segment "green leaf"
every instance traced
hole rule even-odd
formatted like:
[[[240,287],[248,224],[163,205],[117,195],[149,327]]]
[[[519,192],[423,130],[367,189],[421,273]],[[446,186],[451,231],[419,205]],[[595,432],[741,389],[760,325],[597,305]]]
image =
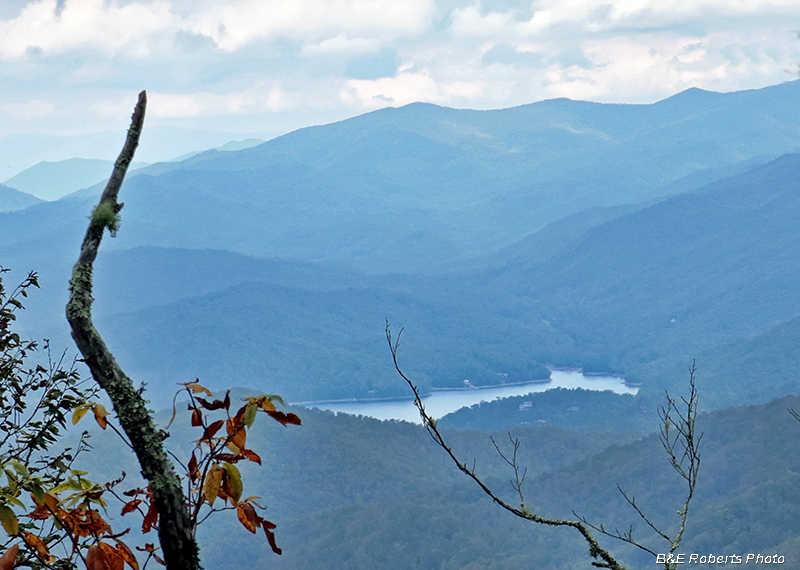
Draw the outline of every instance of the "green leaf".
[[[78,491],[82,491],[83,489],[80,483],[77,480],[71,479],[59,485],[52,490],[52,493],[59,493],[67,490]]]
[[[5,530],[11,536],[16,536],[19,532],[19,523],[16,515],[7,505],[0,505],[0,522]]]
[[[258,405],[251,403],[246,406],[245,415],[244,420],[245,418],[245,424],[249,429],[253,425],[258,409]]]
[[[20,462],[16,459],[11,459],[9,462],[17,473],[25,478],[31,477],[26,467]]]
[[[267,397],[270,401],[276,401],[280,403],[281,405],[286,406],[286,404],[282,397],[276,394],[268,394]]]
[[[42,486],[37,482],[32,482],[30,485],[30,490],[36,500],[40,504],[44,504],[45,500],[45,496],[46,494]]]
[[[226,478],[224,484],[224,489],[226,493],[232,500],[233,504],[237,504],[241,497],[243,489],[240,472],[236,466],[230,463],[225,462],[222,467],[226,473]]]

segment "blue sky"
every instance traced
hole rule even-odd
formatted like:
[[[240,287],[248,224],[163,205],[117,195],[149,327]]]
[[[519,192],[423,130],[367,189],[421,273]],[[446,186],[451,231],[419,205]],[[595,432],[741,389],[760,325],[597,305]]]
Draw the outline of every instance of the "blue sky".
[[[795,0],[630,0],[607,2],[588,0],[487,1],[447,0],[3,0],[0,4],[0,151],[8,150],[0,166],[7,174],[38,158],[56,159],[70,149],[88,158],[114,158],[106,134],[125,130],[138,90],[149,90],[148,128],[164,135],[152,150],[140,149],[142,160],[167,159],[187,151],[250,135],[265,138],[309,125],[331,122],[383,107],[422,101],[462,108],[501,108],[557,97],[608,102],[645,103],[659,100],[689,87],[726,91],[763,87],[796,78],[800,56],[800,3]],[[73,146],[37,153],[34,148],[56,148],[53,137],[70,137]]]

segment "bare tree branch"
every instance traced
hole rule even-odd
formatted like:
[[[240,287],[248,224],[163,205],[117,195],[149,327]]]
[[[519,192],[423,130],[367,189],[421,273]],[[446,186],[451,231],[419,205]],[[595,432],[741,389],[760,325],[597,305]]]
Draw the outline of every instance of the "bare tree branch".
[[[386,337],[392,356],[395,368],[398,373],[408,384],[415,396],[414,403],[418,410],[424,427],[435,442],[448,454],[459,470],[475,481],[480,488],[497,504],[504,509],[521,518],[540,524],[551,526],[563,526],[573,528],[578,531],[588,544],[590,557],[594,559],[591,564],[596,567],[617,570],[626,570],[610,553],[600,546],[596,539],[592,535],[587,525],[580,521],[552,519],[538,515],[532,512],[523,504],[519,509],[511,506],[493,492],[476,474],[474,465],[471,469],[457,458],[451,447],[447,443],[438,428],[435,419],[427,414],[417,386],[408,378],[399,366],[397,355],[403,330],[398,333],[397,338],[393,339],[389,323],[387,318],[385,330]],[[521,489],[522,482],[517,469],[515,481]],[[511,465],[514,466],[516,457],[512,455]]]
[[[159,537],[168,570],[197,570],[199,566],[198,550],[180,481],[164,449],[161,435],[155,427],[145,401],[119,366],[94,326],[91,317],[93,265],[106,227],[114,235],[119,227],[119,213],[123,205],[117,201],[118,194],[137,147],[144,120],[146,104],[146,93],[142,91],[134,111],[124,147],[116,161],[113,172],[97,206],[93,211],[70,282],[70,298],[66,310],[74,339],[96,381],[110,397],[120,423],[134,449],[142,469],[142,475],[149,481],[160,520]]]
[[[693,497],[697,482],[701,458],[699,448],[703,434],[696,434],[696,424],[698,400],[696,385],[696,365],[694,360],[689,370],[690,376],[690,391],[688,400],[682,396],[681,400],[687,409],[682,413],[678,402],[666,393],[667,405],[659,410],[659,416],[662,421],[659,437],[673,468],[687,483],[687,494],[682,508],[677,511],[680,519],[678,531],[672,538],[656,526],[644,513],[637,504],[634,497],[630,496],[618,485],[618,489],[628,503],[651,529],[670,544],[667,560],[671,560],[670,555],[674,555],[682,541],[688,517],[689,505]],[[588,522],[585,518],[575,514],[579,519],[591,528],[605,535],[633,545],[656,556],[655,552],[633,539],[632,525],[627,532],[621,532],[617,529],[613,532],[607,531],[602,523],[598,526]],[[664,566],[665,570],[674,570],[675,564],[669,561]]]

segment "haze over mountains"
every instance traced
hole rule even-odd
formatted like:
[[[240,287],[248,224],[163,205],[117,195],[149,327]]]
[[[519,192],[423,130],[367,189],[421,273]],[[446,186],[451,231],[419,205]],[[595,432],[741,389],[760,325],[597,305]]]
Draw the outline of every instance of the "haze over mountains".
[[[131,173],[123,189],[123,231],[105,243],[97,274],[97,310],[126,363],[156,386],[175,376],[208,376],[212,386],[232,374],[244,385],[264,381],[294,400],[396,394],[402,390],[387,368],[381,333],[385,316],[408,329],[408,357],[424,386],[456,386],[468,372],[481,384],[504,372],[521,379],[542,375],[543,366],[582,366],[645,380],[644,391],[670,383],[659,372],[706,349],[759,334],[799,314],[795,211],[797,156],[774,157],[800,149],[799,81],[758,90],[724,95],[692,89],[652,105],[609,105],[557,100],[497,111],[463,111],[420,104],[378,111],[335,124],[305,129],[237,152],[208,151],[179,162],[156,164]],[[39,271],[49,292],[38,308],[42,333],[59,338],[67,277],[98,187],[67,198],[0,215],[0,240],[6,266]],[[136,356],[144,351],[157,356],[144,363]]]
[[[642,494],[659,513],[673,512],[674,485],[654,474],[653,438],[602,451],[612,442],[626,443],[654,429],[664,390],[685,393],[688,366],[696,357],[702,410],[765,403],[800,391],[800,96],[800,80],[759,90],[722,94],[692,89],[652,105],[605,105],[560,99],[499,111],[468,111],[416,104],[298,131],[243,150],[202,152],[177,162],[157,163],[130,173],[119,197],[125,204],[118,238],[105,240],[95,268],[95,321],[123,367],[135,381],[145,381],[152,402],[167,402],[177,383],[199,378],[212,389],[239,386],[280,394],[290,401],[408,395],[392,368],[384,333],[385,317],[404,331],[400,362],[422,390],[461,386],[465,377],[476,385],[543,379],[551,367],[582,367],[589,372],[614,372],[643,385],[636,397],[562,391],[526,397],[545,427],[533,427],[515,399],[461,411],[441,421],[450,428],[488,431],[513,429],[538,450],[534,488],[545,490],[536,503],[553,512],[572,503],[599,517],[615,482],[653,482]],[[479,501],[452,479],[435,450],[422,451],[431,473],[413,463],[419,431],[411,426],[309,412],[302,433],[268,440],[276,459],[265,477],[275,485],[262,493],[288,523],[289,550],[306,554],[281,563],[287,568],[310,568],[310,553],[324,548],[333,552],[328,568],[414,567],[416,553],[419,568],[449,568],[524,567],[573,568],[576,559],[517,552],[530,535],[509,524],[502,527],[506,543],[484,538],[497,521],[489,508],[474,529],[455,528]],[[800,406],[791,398],[759,408],[718,411],[708,415],[711,480],[719,485],[699,498],[701,528],[689,531],[690,546],[698,548],[782,548],[799,554],[794,508],[781,507],[781,527],[756,499],[764,495],[775,508],[795,501],[796,478],[780,460],[792,454],[788,406]],[[54,348],[72,347],[63,317],[69,274],[102,183],[46,203],[0,186],[0,200],[18,199],[16,211],[0,213],[0,261],[15,270],[7,284],[31,269],[39,272],[43,291],[31,296],[19,322],[23,334],[51,339]],[[534,539],[540,554],[575,549],[569,540],[545,534]],[[455,438],[470,453],[485,457],[475,442],[484,435],[466,430]],[[731,474],[724,457],[759,457],[759,461]],[[225,567],[224,547],[210,547],[209,568]],[[506,486],[506,473],[490,463],[490,480]],[[261,555],[238,545],[243,564]],[[631,514],[613,510],[611,522],[628,522]],[[752,532],[736,525],[742,520],[758,521]],[[563,447],[555,452],[540,446],[548,439]],[[572,487],[583,490],[569,504],[565,495]],[[439,524],[419,525],[420,512]],[[783,430],[771,445],[768,430]]]
[[[104,185],[113,169],[114,162],[109,160],[77,158],[73,158],[53,162],[43,161],[26,169],[5,181],[5,185],[43,200],[52,201],[84,189],[100,184]],[[245,149],[266,142],[260,139],[248,139],[239,141],[230,141],[215,150],[232,151]],[[0,195],[0,211],[11,211],[21,209],[16,203]],[[148,164],[134,161],[129,170],[131,173]],[[195,151],[175,158],[174,161],[184,160],[203,151]],[[25,206],[36,202],[28,201]]]

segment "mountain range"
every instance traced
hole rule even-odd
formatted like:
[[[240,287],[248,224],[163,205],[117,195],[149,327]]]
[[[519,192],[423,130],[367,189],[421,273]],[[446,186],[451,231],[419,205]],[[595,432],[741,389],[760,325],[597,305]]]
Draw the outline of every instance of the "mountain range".
[[[107,240],[96,273],[96,312],[122,362],[157,390],[170,378],[203,376],[211,386],[270,384],[293,400],[397,395],[403,391],[389,368],[382,334],[385,318],[407,331],[403,356],[424,388],[458,385],[466,374],[484,384],[501,372],[522,380],[543,376],[545,366],[572,366],[624,375],[651,395],[682,380],[675,372],[700,353],[763,334],[799,315],[796,213],[798,155],[788,154],[800,148],[800,112],[790,102],[800,94],[800,80],[759,90],[722,94],[693,89],[652,105],[606,105],[558,99],[500,111],[465,111],[420,104],[378,111],[335,124],[308,128],[238,151],[211,150],[178,162],[159,163],[132,172],[122,189],[122,229],[116,239]],[[62,317],[69,271],[100,184],[62,199],[0,214],[0,254],[6,267],[40,272],[47,291],[37,310],[21,323],[35,333],[69,343]],[[758,391],[760,399],[778,396],[796,380],[796,371],[787,368],[779,389],[753,385],[741,392],[735,377],[713,387],[715,406],[735,405]]]
[[[118,360],[158,410],[167,406],[179,383],[199,379],[210,388],[277,393],[292,401],[409,395],[394,370],[384,334],[387,318],[396,334],[404,328],[399,362],[424,394],[436,388],[492,384],[501,373],[511,382],[541,379],[555,366],[618,374],[642,386],[636,396],[561,390],[482,404],[441,418],[440,424],[463,460],[475,459],[485,480],[514,503],[508,469],[487,438],[520,437],[529,472],[527,501],[546,516],[571,516],[571,510],[614,528],[630,528],[652,548],[662,548],[617,492],[618,483],[671,532],[683,491],[655,435],[665,390],[677,398],[686,393],[689,366],[696,361],[703,436],[703,469],[683,548],[706,554],[780,553],[790,559],[800,554],[796,444],[799,427],[786,408],[800,409],[800,116],[800,80],[763,89],[723,94],[692,89],[651,105],[607,105],[560,99],[496,111],[468,111],[416,104],[298,131],[242,150],[213,150],[131,171],[119,198],[125,203],[118,237],[105,240],[94,269],[95,322]],[[500,511],[457,471],[419,426],[292,407],[304,425],[265,428],[248,436],[265,465],[241,468],[250,493],[263,497],[287,555],[275,559],[267,545],[228,520],[210,519],[200,533],[204,566],[213,569],[268,564],[281,568],[550,568],[562,570],[586,567],[585,544],[567,532],[537,529]],[[55,350],[72,347],[64,317],[68,278],[102,182],[49,202],[0,186],[0,226],[0,265],[14,269],[2,277],[7,288],[29,271],[39,271],[42,290],[32,294],[14,326],[25,336],[48,339]],[[138,470],[116,441],[97,433],[89,472],[109,480]],[[184,458],[194,444],[182,403],[168,443]],[[646,555],[622,544],[612,549],[638,568],[653,563]]]

